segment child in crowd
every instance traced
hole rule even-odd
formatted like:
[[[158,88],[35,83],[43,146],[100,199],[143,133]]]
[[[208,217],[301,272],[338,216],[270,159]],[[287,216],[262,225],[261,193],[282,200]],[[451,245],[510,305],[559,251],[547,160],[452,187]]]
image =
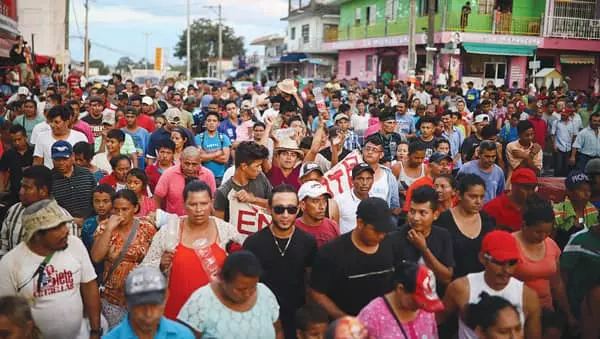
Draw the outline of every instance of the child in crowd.
[[[327,312],[320,306],[314,303],[307,303],[296,311],[295,319],[296,327],[296,337],[299,339],[320,338],[324,338],[328,327],[329,321]]]
[[[106,135],[104,144],[105,146],[105,152],[98,153],[92,158],[91,164],[97,167],[101,170],[109,174],[113,171],[110,165],[110,160],[115,157],[121,155],[121,149],[123,145],[125,140],[125,136],[124,132],[118,129],[113,129],[108,131]]]
[[[156,115],[154,119],[155,128],[158,129],[162,128],[166,123],[166,120],[164,116],[162,115]]]
[[[96,166],[91,163],[92,159],[94,155],[94,145],[84,141],[80,141],[73,146],[73,151],[75,163],[76,165],[81,167],[86,168],[91,172],[97,182],[99,182],[104,176],[109,174],[104,172]]]
[[[140,207],[138,213],[135,215],[138,217],[144,217],[148,215],[152,212],[156,211],[157,208],[155,200],[148,196],[149,189],[148,186],[148,177],[144,171],[138,168],[133,168],[128,172],[127,177],[127,188],[135,193],[138,199],[139,207]]]

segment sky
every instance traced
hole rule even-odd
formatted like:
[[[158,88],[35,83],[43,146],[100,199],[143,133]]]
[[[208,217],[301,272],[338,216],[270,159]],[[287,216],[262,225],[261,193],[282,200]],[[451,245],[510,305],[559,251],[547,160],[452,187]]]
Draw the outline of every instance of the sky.
[[[184,60],[173,57],[173,52],[180,35],[186,27],[186,0],[89,0],[89,38],[92,43],[90,60],[100,59],[108,64],[115,65],[121,56],[130,56],[135,62],[145,57],[147,52],[150,62],[154,61],[154,47],[161,47],[166,50],[167,60],[170,64],[183,64]],[[191,21],[197,18],[207,18],[217,21],[217,11],[203,6],[222,5],[224,24],[233,27],[236,35],[244,37],[247,52],[263,54],[262,46],[249,46],[250,42],[259,37],[271,34],[285,35],[286,22],[279,20],[287,15],[288,0],[190,0]],[[70,40],[71,60],[83,61],[84,14],[84,0],[71,0],[69,34]],[[146,53],[146,40],[145,33],[149,33],[148,38],[148,48]]]

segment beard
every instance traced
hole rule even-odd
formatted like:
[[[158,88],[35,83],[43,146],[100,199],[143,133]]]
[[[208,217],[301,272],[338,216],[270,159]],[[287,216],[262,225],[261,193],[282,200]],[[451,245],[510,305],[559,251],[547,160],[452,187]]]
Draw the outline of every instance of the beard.
[[[291,222],[290,225],[282,225],[274,219],[272,221],[273,228],[274,227],[279,230],[283,231],[287,231],[288,230],[292,227],[294,226],[294,221]]]

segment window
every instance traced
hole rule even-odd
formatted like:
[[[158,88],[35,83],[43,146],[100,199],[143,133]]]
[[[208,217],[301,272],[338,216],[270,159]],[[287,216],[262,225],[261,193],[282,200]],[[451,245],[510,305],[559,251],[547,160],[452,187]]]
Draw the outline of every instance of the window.
[[[290,38],[291,40],[295,40],[296,34],[296,28],[294,27],[293,26],[290,30]]]
[[[366,8],[366,19],[367,25],[372,25],[376,23],[376,16],[377,18],[376,9],[376,5],[371,5],[367,7]]]
[[[399,0],[386,0],[385,14],[385,18],[390,21],[395,21],[397,17],[398,8],[399,4]]]
[[[355,25],[360,25],[361,17],[361,9],[359,6],[357,9],[356,7],[355,16]]]
[[[368,72],[372,72],[373,70],[373,66],[374,56],[372,55],[368,55],[366,58],[366,65],[365,70]]]
[[[309,25],[307,24],[303,25],[302,24],[301,31],[303,43],[308,43],[310,39],[309,38]]]
[[[484,78],[487,79],[502,79],[502,80],[506,78],[506,64],[504,63],[485,63],[484,66]]]
[[[351,61],[349,60],[347,60],[345,64],[346,68],[345,66],[345,75],[347,76],[351,76]]]
[[[494,9],[495,1],[496,0],[480,0],[478,4],[478,10],[479,14],[492,14]]]

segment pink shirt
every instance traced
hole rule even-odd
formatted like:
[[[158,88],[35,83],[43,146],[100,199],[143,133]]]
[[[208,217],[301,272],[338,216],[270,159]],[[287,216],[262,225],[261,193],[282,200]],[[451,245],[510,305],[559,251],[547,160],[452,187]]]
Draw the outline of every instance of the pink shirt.
[[[371,338],[388,339],[405,338],[394,316],[389,309],[382,297],[377,297],[361,310],[357,317],[367,328]],[[438,338],[437,326],[434,313],[427,312],[421,309],[414,320],[402,324],[404,331],[409,337],[405,339]]]
[[[535,261],[528,258],[523,252],[520,246],[521,254],[521,260],[517,265],[514,275],[514,277],[524,282],[526,286],[534,289],[537,293],[542,307],[553,310],[552,295],[550,285],[550,279],[557,273],[557,261],[560,256],[561,252],[556,243],[548,236],[544,241],[546,249],[545,257],[540,260]]]
[[[364,134],[365,139],[366,138],[371,135],[379,131],[381,126],[381,124],[378,118],[370,118],[369,121],[369,126],[366,130]]]
[[[310,226],[306,225],[302,222],[301,218],[295,219],[295,226],[308,233],[314,236],[317,241],[318,248],[322,246],[340,235],[339,227],[335,221],[328,218],[324,218],[320,225],[316,226]]]
[[[154,194],[165,200],[165,210],[169,213],[173,213],[183,217],[185,214],[183,191],[185,187],[185,175],[182,173],[180,165],[176,165],[164,171],[159,180],[155,189]],[[197,177],[198,179],[206,182],[210,188],[213,198],[216,190],[216,184],[214,176],[212,172],[204,167],[200,167]]]
[[[237,142],[248,141],[252,141],[252,136],[250,133],[250,128],[254,127],[254,123],[251,119],[247,121],[243,122],[239,125],[236,128],[236,137],[235,141]]]
[[[81,120],[79,120],[73,125],[73,129],[80,132],[84,134],[88,140],[88,143],[94,144],[94,137],[90,125],[85,122]]]
[[[156,202],[153,198],[144,195],[140,201],[139,200],[140,209],[138,213],[135,215],[138,217],[144,217],[148,215],[157,209]]]

